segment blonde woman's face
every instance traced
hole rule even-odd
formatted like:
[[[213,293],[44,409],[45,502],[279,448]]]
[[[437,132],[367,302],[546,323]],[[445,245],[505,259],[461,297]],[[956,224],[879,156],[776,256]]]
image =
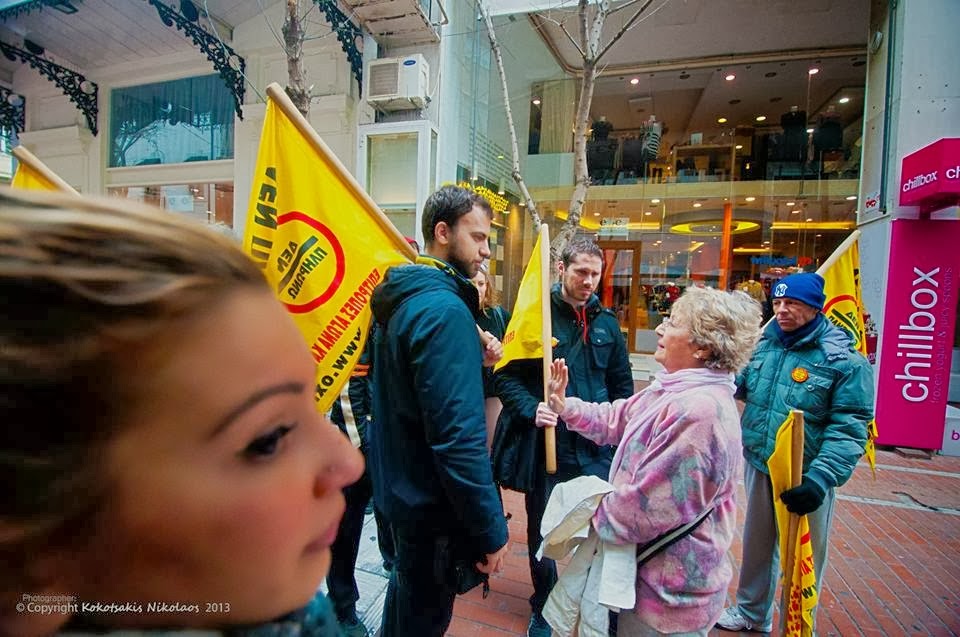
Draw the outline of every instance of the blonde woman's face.
[[[317,411],[315,400],[315,365],[290,317],[269,293],[243,290],[226,299],[211,315],[192,324],[141,368],[151,395],[135,407],[130,425],[109,447],[105,461],[114,487],[98,526],[89,566],[72,583],[80,599],[125,602],[174,601],[198,605],[199,613],[149,615],[147,609],[132,615],[108,615],[102,620],[111,624],[219,625],[265,621],[300,607],[312,598],[330,566],[330,549],[346,504],[341,489],[361,477],[364,460],[332,423]]]
[[[479,298],[482,305],[486,295],[487,287],[487,280],[485,275],[481,270],[473,277],[472,281],[478,290]]]

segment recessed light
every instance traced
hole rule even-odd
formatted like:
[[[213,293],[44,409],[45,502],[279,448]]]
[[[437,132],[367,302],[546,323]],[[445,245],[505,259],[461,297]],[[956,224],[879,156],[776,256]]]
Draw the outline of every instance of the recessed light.
[[[851,98],[847,97],[843,97],[838,100],[838,102],[841,104],[845,104],[849,102]]]
[[[656,199],[652,199],[651,202],[653,204],[659,204],[661,200],[654,198]]]
[[[593,213],[594,216],[600,216],[600,213],[598,212]]]
[[[692,203],[694,208],[698,208],[702,206],[703,205],[699,202]]]
[[[820,69],[815,67],[813,67],[808,70],[808,74],[810,75],[814,75],[818,73]]]
[[[741,150],[743,149],[743,145],[741,144],[737,144],[735,147],[736,150]]]
[[[679,78],[684,80],[689,78],[690,76],[690,74],[684,72],[679,75]]]
[[[532,101],[533,104],[538,106],[541,104],[541,100],[538,98],[534,98]]]
[[[649,211],[648,211],[644,213],[646,217],[647,216],[651,216],[653,213]]]
[[[817,234],[815,235],[817,238],[821,238],[822,236],[822,234]]]
[[[762,122],[766,120],[767,119],[766,116],[762,115],[760,115],[756,117],[756,121],[758,122]]]
[[[728,121],[726,117],[719,117],[717,120],[718,123],[723,124],[727,122]]]
[[[814,128],[811,127],[806,129],[806,133],[811,134],[815,132]]]
[[[792,202],[786,202],[784,206],[791,207],[795,205],[795,202],[790,201]]]
[[[633,78],[630,80],[630,84],[635,85],[637,85],[639,82],[639,78]]]
[[[791,214],[799,214],[801,211],[799,209],[795,209],[791,211]]]
[[[753,196],[749,196],[745,198],[746,203],[747,202],[752,202],[756,200],[757,199]]]
[[[807,217],[806,222],[813,222],[813,218],[808,218]]]
[[[767,241],[763,241],[763,245],[767,245],[771,242],[768,240]]]
[[[741,101],[740,99],[733,99],[729,101],[728,104],[732,105],[736,105],[742,102]]]
[[[852,201],[857,199],[857,196],[855,195],[849,195],[851,196],[847,196],[846,199],[848,201]]]
[[[794,241],[790,241],[789,244],[791,245],[795,245],[796,242]]]
[[[731,73],[731,74],[726,75],[725,78],[726,81],[733,81],[736,77],[736,75]]]
[[[778,74],[775,72],[768,72],[764,74],[764,77],[769,78],[775,77]]]

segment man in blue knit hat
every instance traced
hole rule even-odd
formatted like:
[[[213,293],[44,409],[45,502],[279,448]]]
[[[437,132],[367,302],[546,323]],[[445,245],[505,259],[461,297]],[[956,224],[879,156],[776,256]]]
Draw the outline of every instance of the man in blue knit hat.
[[[873,418],[874,386],[872,366],[857,350],[847,332],[833,325],[821,312],[825,301],[823,277],[812,272],[789,275],[772,286],[773,321],[766,327],[749,364],[737,377],[738,397],[746,404],[741,418],[745,465],[744,472],[747,506],[743,538],[743,555],[735,606],[725,609],[716,627],[732,631],[769,632],[772,628],[774,596],[779,572],[779,556],[772,490],[766,462],[773,451],[776,434],[791,408],[804,411],[805,450],[801,485],[778,494],[790,512],[808,516],[818,590],[822,591],[830,526],[835,503],[835,488],[847,482],[865,448],[868,422]]]

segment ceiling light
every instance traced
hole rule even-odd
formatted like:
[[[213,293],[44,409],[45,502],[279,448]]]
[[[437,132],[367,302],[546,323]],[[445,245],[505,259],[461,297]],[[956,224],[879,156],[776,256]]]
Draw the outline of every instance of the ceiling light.
[[[807,217],[806,222],[813,222],[813,218],[808,218]]]
[[[796,242],[794,241],[790,241],[789,244],[791,245],[795,245]]]
[[[822,236],[822,234],[815,234],[816,238],[821,238]]]
[[[808,74],[810,75],[814,75],[818,73],[820,69],[815,67],[813,67],[808,70]]]
[[[600,216],[600,213],[598,212],[593,213],[594,216]]]
[[[654,198],[656,199],[652,199],[651,202],[653,204],[658,204],[660,203],[660,199]]]
[[[651,216],[653,213],[650,211],[644,212],[645,216]]]
[[[752,202],[756,200],[756,198],[752,196],[749,196],[745,198],[746,203],[747,202]]]
[[[731,73],[731,74],[726,75],[725,78],[726,81],[733,81],[736,77],[736,75]]]
[[[851,196],[847,196],[846,199],[848,201],[852,201],[857,199],[857,196],[855,195],[849,195]]]
[[[799,209],[795,209],[791,211],[791,214],[799,214],[801,211]]]
[[[814,128],[811,127],[806,129],[806,133],[811,134],[815,132]]]
[[[786,202],[785,204],[787,207],[791,207],[795,205],[795,202],[791,201],[792,202]]]
[[[633,78],[630,80],[630,84],[633,85],[637,85],[639,82],[639,78]]]
[[[756,117],[756,121],[758,122],[762,122],[766,120],[767,119],[766,116],[762,115],[760,115]]]
[[[849,102],[851,98],[847,97],[843,97],[838,100],[838,102],[841,104],[845,104]]]
[[[692,204],[694,208],[698,208],[702,206],[702,203],[698,202],[696,202]]]
[[[717,119],[717,121],[718,123],[723,124],[727,122],[728,121],[726,117],[721,117]]]
[[[763,241],[763,245],[767,245],[771,243],[770,242],[768,239],[767,241]]]
[[[736,150],[741,150],[743,149],[743,145],[741,144],[737,144],[735,147]]]
[[[534,98],[532,101],[533,104],[538,106],[541,104],[541,100],[538,98]]]

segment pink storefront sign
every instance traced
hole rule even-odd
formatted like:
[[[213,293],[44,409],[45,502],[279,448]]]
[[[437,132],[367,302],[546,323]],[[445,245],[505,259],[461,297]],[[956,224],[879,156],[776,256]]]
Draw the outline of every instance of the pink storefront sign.
[[[901,206],[920,206],[922,211],[927,212],[957,204],[960,200],[960,138],[943,138],[903,158],[900,185],[900,197],[899,202]]]
[[[889,270],[881,347],[876,413],[880,444],[927,449],[940,449],[942,445],[956,315],[958,276],[960,269],[960,222],[898,219],[892,222]]]

